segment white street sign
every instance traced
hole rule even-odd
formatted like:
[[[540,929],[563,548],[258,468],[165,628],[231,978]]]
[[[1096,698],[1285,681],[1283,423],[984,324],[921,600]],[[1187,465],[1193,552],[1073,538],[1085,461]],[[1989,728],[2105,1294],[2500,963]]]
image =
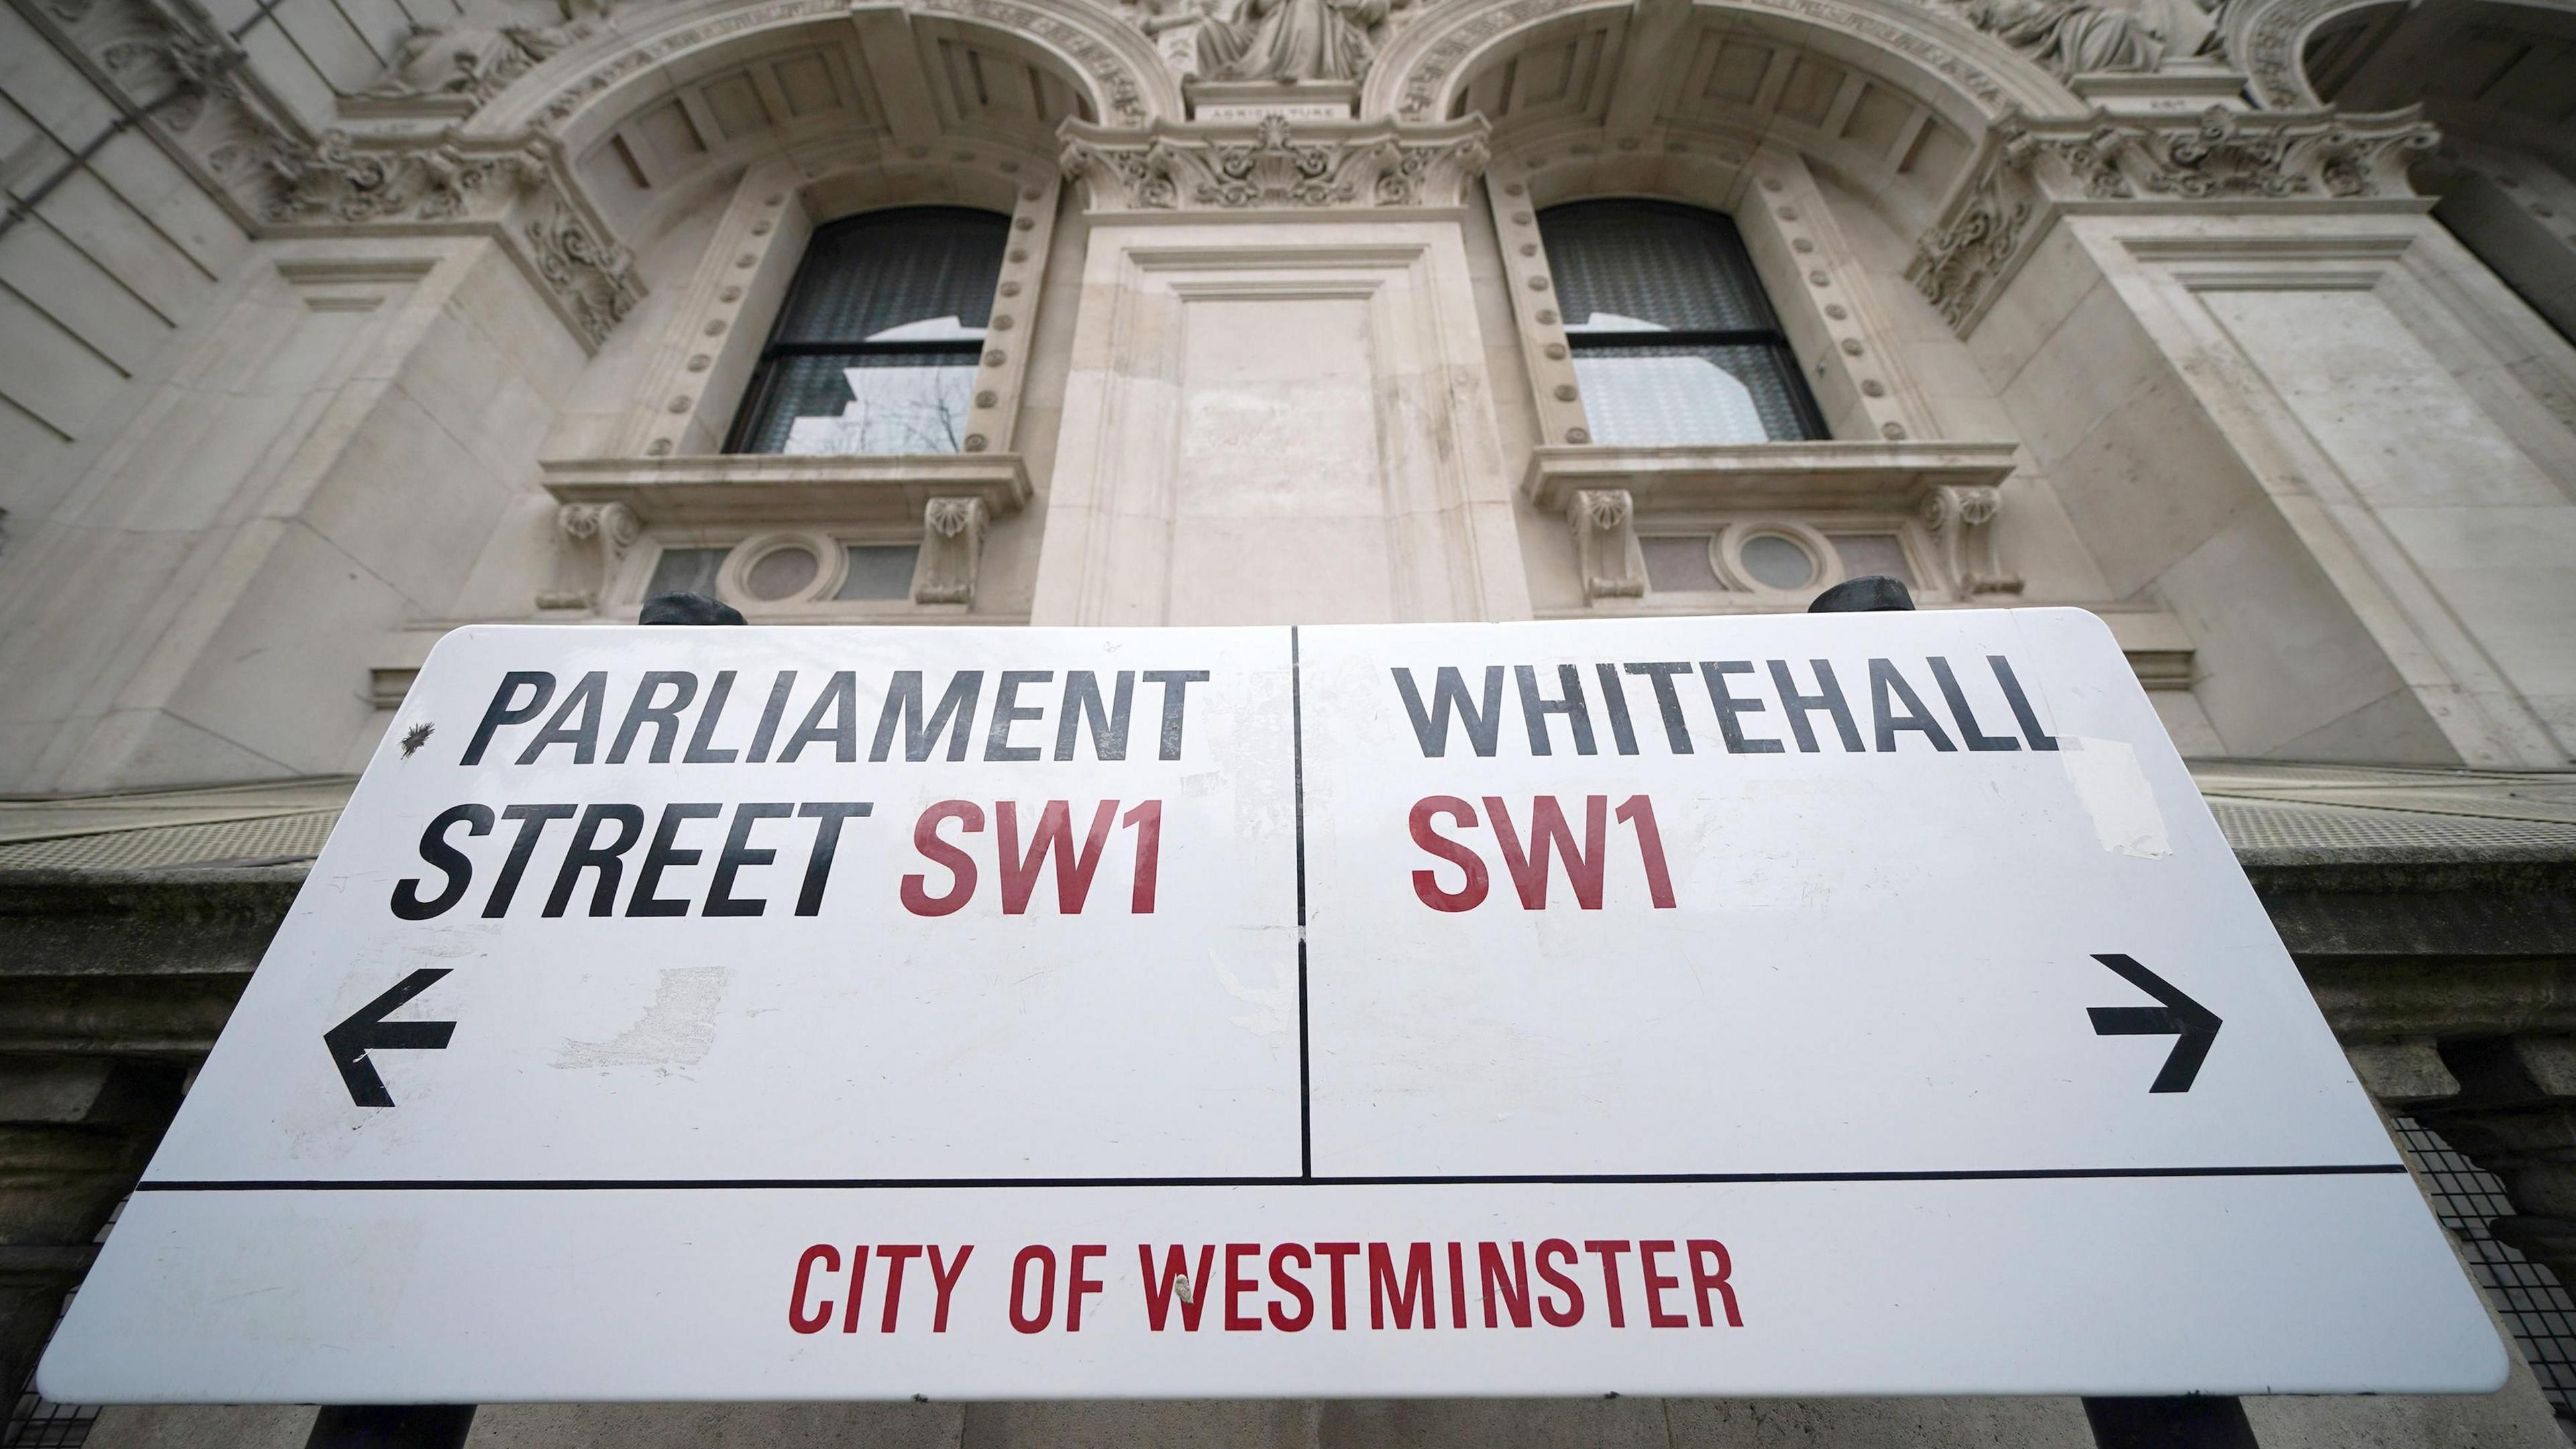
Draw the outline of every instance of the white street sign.
[[[39,1384],[58,1401],[435,1402],[1193,1396],[2437,1392],[2499,1387],[2505,1351],[2114,642],[2079,610],[1526,624],[1144,630],[471,628],[432,655],[45,1359]]]

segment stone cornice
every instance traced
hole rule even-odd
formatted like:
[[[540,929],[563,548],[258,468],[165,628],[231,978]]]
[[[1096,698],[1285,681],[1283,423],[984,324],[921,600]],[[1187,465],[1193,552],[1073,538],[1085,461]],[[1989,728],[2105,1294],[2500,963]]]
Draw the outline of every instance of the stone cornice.
[[[1467,187],[1487,161],[1487,126],[1480,117],[1420,126],[1390,122],[1294,121],[1273,115],[1251,123],[1158,122],[1139,134],[1068,120],[1061,129],[1064,175],[1083,181],[1092,213],[1129,213],[1363,210],[1383,207],[1451,208],[1465,205]]]
[[[584,345],[595,350],[646,291],[629,257],[577,187],[557,145],[536,136],[470,137],[451,131],[358,136],[336,130],[309,144],[280,149],[270,164],[277,185],[261,207],[262,234],[277,236],[402,235],[487,235],[499,241]]]
[[[1907,276],[1964,336],[2059,214],[2118,213],[2422,210],[2426,205],[2404,178],[2407,164],[2436,143],[2436,132],[2413,110],[2361,116],[2328,111],[2250,112],[2215,106],[2197,117],[2116,116],[2100,110],[2085,118],[2035,118],[2010,112],[1995,123],[1980,159],[1930,232],[1920,240]]]

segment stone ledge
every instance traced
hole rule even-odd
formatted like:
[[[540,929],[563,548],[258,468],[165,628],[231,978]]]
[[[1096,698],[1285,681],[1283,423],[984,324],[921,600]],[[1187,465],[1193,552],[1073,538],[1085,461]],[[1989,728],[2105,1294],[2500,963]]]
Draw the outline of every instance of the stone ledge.
[[[919,525],[934,498],[973,498],[995,517],[1009,516],[1025,506],[1033,492],[1022,456],[1011,452],[886,456],[711,455],[653,458],[555,460],[542,463],[545,487],[562,504],[623,504],[644,527],[882,524]]]
[[[1943,486],[1993,487],[2013,469],[2015,445],[2007,443],[1803,442],[1717,445],[1548,445],[1535,448],[1522,488],[1541,511],[1561,514],[1579,489],[1627,489],[1641,512],[1683,507],[1846,507],[1908,512],[1920,509],[1933,489]]]

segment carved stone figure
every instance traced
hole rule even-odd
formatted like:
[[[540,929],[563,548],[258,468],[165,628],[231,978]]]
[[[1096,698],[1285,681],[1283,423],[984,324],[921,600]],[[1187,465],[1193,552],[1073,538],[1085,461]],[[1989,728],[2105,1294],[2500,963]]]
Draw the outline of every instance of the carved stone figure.
[[[489,99],[512,80],[589,33],[589,24],[579,21],[556,26],[497,25],[415,26],[383,78],[363,94],[377,99],[409,99],[428,96],[462,96],[478,103]]]
[[[1242,0],[1231,17],[1210,16],[1198,29],[1198,73],[1202,79],[1222,81],[1357,81],[1365,75],[1372,58],[1371,34],[1403,0]]]
[[[2215,30],[2209,12],[2198,0],[1968,0],[1964,12],[1971,22],[2026,53],[2062,79],[2093,72],[2149,73],[2157,69],[2166,56],[2198,54]]]

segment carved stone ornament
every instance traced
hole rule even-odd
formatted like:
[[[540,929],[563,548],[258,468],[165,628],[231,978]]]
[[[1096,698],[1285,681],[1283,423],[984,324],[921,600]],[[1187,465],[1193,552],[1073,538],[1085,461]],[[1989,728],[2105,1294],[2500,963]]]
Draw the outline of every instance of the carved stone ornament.
[[[557,588],[536,596],[539,609],[579,609],[596,612],[614,584],[627,553],[642,536],[642,525],[634,512],[623,503],[568,503],[558,506],[557,527],[559,545]]]
[[[515,113],[549,132],[628,76],[656,68],[678,56],[732,36],[848,14],[850,0],[771,0],[649,36],[556,90],[531,111]],[[1127,125],[1143,124],[1150,109],[1145,85],[1129,61],[1099,37],[1058,14],[1013,0],[913,0],[913,8],[926,12],[957,15],[1037,39],[1067,55],[1096,83],[1108,113]],[[1103,15],[1104,28],[1116,23]]]
[[[1958,10],[1971,23],[2008,43],[2065,81],[2079,74],[2155,72],[2168,57],[2195,55],[2211,48],[2217,34],[2211,17],[2215,5],[2195,0],[1965,0]]]
[[[1999,559],[1994,525],[2000,511],[2000,488],[1988,485],[1942,485],[1927,490],[1921,506],[1922,518],[1932,537],[1942,571],[1958,598],[1964,599],[1985,594],[2019,594],[2024,587],[2022,578],[2004,572]]]
[[[977,497],[933,497],[925,508],[923,544],[913,594],[916,603],[972,605],[981,553],[989,517],[984,501]]]
[[[1356,81],[1364,77],[1374,56],[1372,33],[1409,0],[1234,0],[1234,4],[1208,16],[1196,31],[1196,74],[1203,79],[1221,81]]]
[[[1479,116],[1433,126],[1400,126],[1392,122],[1295,124],[1273,115],[1249,126],[1161,121],[1144,132],[1119,131],[1071,120],[1062,125],[1065,176],[1085,182],[1093,211],[1169,211],[1458,206],[1487,159],[1487,126]]]
[[[1479,6],[1442,4],[1416,6],[1419,13],[1398,40],[1386,44],[1362,102],[1362,115],[1388,111],[1410,121],[1436,115],[1449,85],[1467,60],[1509,33],[1524,30],[1563,13],[1597,6],[1600,0],[1515,0]],[[1941,75],[1990,114],[2004,108],[2008,100],[2001,82],[1939,39],[1937,23],[1915,30],[1837,0],[1734,0],[1737,8],[1782,13],[1891,49]],[[1954,14],[1952,3],[1925,0],[1925,9],[1944,15]]]
[[[630,258],[582,203],[548,144],[529,137],[464,137],[451,130],[434,135],[355,136],[338,130],[279,156],[275,168],[283,184],[267,203],[263,219],[273,228],[298,234],[368,225],[398,225],[408,232],[453,230],[498,236],[541,285],[567,323],[594,349],[644,295]]]
[[[415,26],[381,80],[362,94],[375,101],[443,97],[461,99],[468,109],[488,100],[520,76],[593,31],[587,21],[550,26],[461,24],[449,27]]]
[[[2404,171],[2414,158],[2435,146],[2438,133],[2413,110],[2359,115],[2325,112],[2265,113],[2213,107],[2194,118],[2115,116],[2097,109],[2090,117],[2041,119],[2009,111],[1991,129],[1986,157],[1937,223],[1919,241],[1908,275],[1953,327],[1966,332],[2046,227],[2038,218],[2047,208],[2134,210],[2168,205],[2342,203],[2413,196]]]
[[[1625,489],[1586,489],[1573,492],[1566,511],[1576,541],[1579,571],[1587,600],[1643,597],[1647,590],[1642,555],[1633,524],[1634,508],[1631,493]]]

